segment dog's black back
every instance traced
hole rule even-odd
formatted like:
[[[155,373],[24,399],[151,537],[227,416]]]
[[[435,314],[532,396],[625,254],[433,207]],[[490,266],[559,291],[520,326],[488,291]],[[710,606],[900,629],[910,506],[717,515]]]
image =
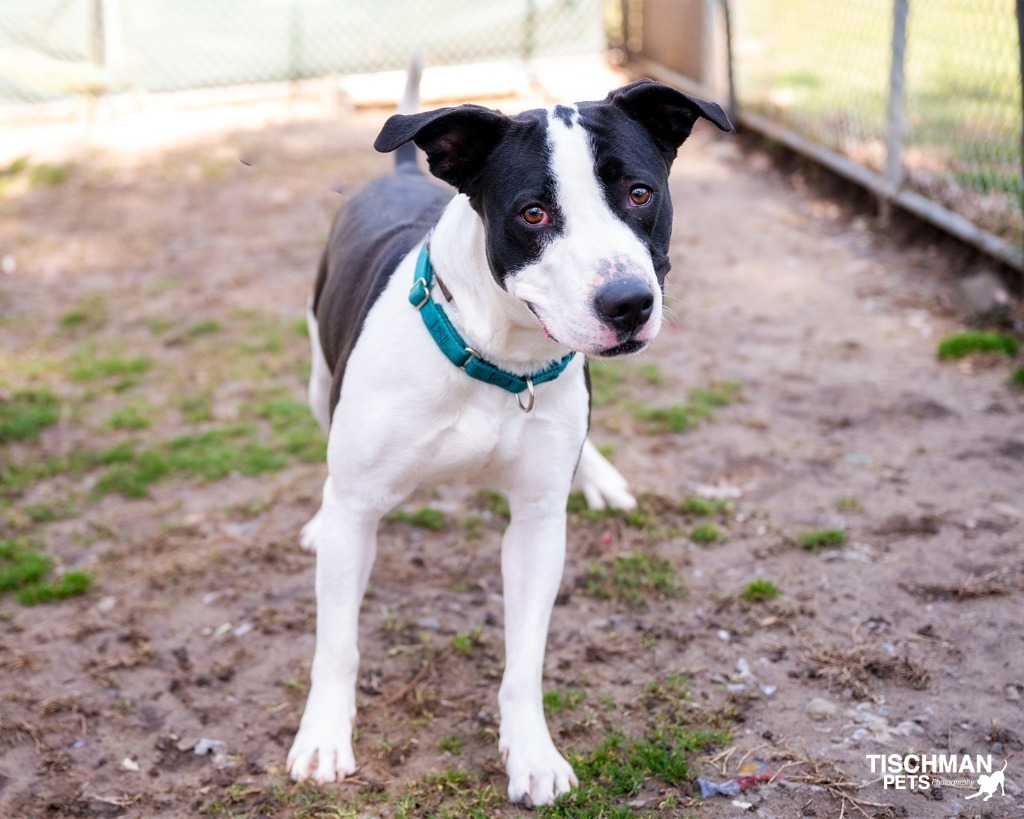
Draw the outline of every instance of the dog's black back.
[[[346,203],[335,216],[327,245],[322,256],[314,292],[313,311],[319,326],[320,345],[333,376],[330,403],[331,416],[339,399],[346,364],[367,315],[400,262],[429,231],[452,196],[452,192],[432,181],[415,166],[415,154],[401,157],[395,173],[373,181]]]

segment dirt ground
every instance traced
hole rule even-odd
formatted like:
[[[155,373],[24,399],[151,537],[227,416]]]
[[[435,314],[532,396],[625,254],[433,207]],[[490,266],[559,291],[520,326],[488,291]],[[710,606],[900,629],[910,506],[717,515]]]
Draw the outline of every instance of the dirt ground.
[[[287,437],[311,422],[290,411],[304,400],[308,348],[300,324],[321,245],[341,195],[391,166],[369,148],[387,110],[345,113],[314,101],[230,116],[193,111],[182,137],[133,143],[130,133],[80,151],[47,184],[12,181],[0,202],[0,402],[24,390],[51,391],[61,416],[34,437],[0,445],[0,539],[35,544],[62,569],[91,571],[94,586],[86,595],[32,608],[0,596],[0,816],[511,816],[496,741],[496,696],[502,661],[499,543],[504,520],[501,498],[457,486],[426,493],[382,525],[380,551],[362,618],[358,778],[324,791],[289,784],[283,765],[303,707],[314,641],[313,557],[298,548],[298,529],[315,510],[323,478],[322,441]],[[818,193],[752,145],[707,129],[684,146],[671,178],[676,218],[668,292],[675,317],[643,356],[597,369],[593,435],[642,497],[640,516],[571,515],[568,562],[549,638],[546,691],[553,735],[592,786],[558,816],[1024,816],[1024,394],[1008,387],[1006,361],[940,362],[936,342],[962,326],[939,308],[960,259],[927,245],[898,247],[874,233],[869,219]],[[868,754],[991,755],[997,769],[1007,760],[1005,795],[976,799],[973,773],[961,787],[885,788]],[[635,747],[657,746],[686,769],[642,768],[632,786],[615,791],[598,749]],[[732,796],[700,800],[694,778],[722,783],[755,759],[780,777]],[[147,478],[143,452],[196,454]],[[800,539],[821,530],[842,530],[846,543],[808,550]],[[234,435],[219,471],[204,458]],[[521,98],[499,102],[509,111],[531,103]]]

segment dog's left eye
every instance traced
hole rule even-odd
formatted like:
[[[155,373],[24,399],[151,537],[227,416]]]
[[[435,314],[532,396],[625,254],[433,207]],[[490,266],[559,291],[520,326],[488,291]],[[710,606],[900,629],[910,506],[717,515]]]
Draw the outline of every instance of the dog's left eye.
[[[630,192],[630,203],[634,206],[642,206],[648,204],[653,195],[651,189],[644,186],[634,186]]]

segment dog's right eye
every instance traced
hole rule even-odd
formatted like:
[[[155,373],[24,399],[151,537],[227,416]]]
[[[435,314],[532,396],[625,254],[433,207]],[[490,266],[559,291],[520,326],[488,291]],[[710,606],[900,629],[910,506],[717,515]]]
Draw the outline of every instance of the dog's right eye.
[[[538,226],[550,223],[550,216],[540,207],[535,205],[525,208],[520,214],[520,218],[530,226]]]

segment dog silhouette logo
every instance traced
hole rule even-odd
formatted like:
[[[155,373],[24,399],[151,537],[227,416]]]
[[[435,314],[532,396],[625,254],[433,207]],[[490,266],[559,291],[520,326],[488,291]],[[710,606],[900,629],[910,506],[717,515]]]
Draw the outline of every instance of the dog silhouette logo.
[[[969,799],[984,795],[984,801],[988,801],[995,793],[996,788],[999,788],[1002,796],[1005,796],[1004,784],[1005,780],[1004,772],[1007,766],[1007,760],[1004,760],[1003,768],[990,774],[980,774],[978,777],[978,792],[964,798]]]

